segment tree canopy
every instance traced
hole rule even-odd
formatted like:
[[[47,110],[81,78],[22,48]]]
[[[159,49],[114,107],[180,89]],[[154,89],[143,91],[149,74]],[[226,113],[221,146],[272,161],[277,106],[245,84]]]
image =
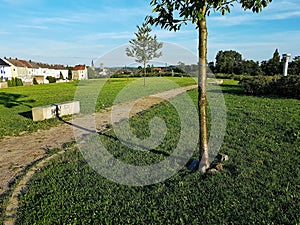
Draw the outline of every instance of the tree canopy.
[[[300,75],[300,56],[295,56],[293,60],[289,65],[289,74],[296,75]]]
[[[162,28],[177,31],[175,30],[180,30],[182,24],[187,24],[187,22],[191,22],[197,25],[197,29],[200,20],[206,20],[206,16],[209,16],[211,12],[217,11],[225,15],[225,13],[230,12],[230,7],[232,7],[234,3],[239,3],[244,10],[251,10],[258,13],[273,0],[201,0],[197,1],[191,0],[152,0],[150,4],[153,8],[153,13],[157,13],[157,16],[147,16],[146,19],[147,23],[154,25],[158,25]]]
[[[242,61],[242,55],[236,51],[230,50],[228,51],[219,51],[216,56],[216,59],[215,70],[221,73],[234,74],[234,73],[238,74],[240,72],[238,71],[241,67]]]
[[[261,66],[261,68],[265,75],[271,76],[279,74],[283,73],[282,72],[282,64],[280,60],[280,55],[278,51],[278,49],[277,48],[273,54],[273,56],[270,60],[266,61],[262,61]]]
[[[145,78],[146,70],[146,65],[150,60],[154,58],[158,58],[162,56],[162,52],[157,52],[163,47],[163,43],[157,41],[157,35],[151,36],[150,33],[153,30],[149,27],[148,27],[146,23],[143,23],[141,27],[137,25],[138,32],[135,33],[136,38],[129,41],[131,47],[127,48],[126,47],[126,52],[127,56],[132,57],[134,57],[136,62],[141,63],[143,63],[144,72],[144,76]]]

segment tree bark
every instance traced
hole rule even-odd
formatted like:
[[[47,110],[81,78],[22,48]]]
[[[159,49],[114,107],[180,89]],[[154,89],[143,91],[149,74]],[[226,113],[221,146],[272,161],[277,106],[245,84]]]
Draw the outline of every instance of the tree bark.
[[[145,82],[146,77],[145,79],[146,75],[146,61],[144,61],[144,69],[143,67],[144,71],[144,78],[143,76],[144,87],[146,84],[146,80]]]
[[[199,36],[199,58],[198,89],[198,101],[199,123],[200,147],[199,170],[205,174],[207,168],[209,168],[208,143],[207,119],[207,100],[206,95],[207,77],[206,73],[207,55],[207,38],[208,34],[207,30],[206,21],[207,20],[203,19],[198,22]]]

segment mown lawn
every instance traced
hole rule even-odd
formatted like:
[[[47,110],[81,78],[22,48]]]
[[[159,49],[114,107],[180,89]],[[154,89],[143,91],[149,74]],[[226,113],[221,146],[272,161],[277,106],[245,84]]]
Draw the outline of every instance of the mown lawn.
[[[7,136],[18,135],[23,132],[31,132],[36,131],[39,129],[47,129],[62,122],[57,119],[52,119],[39,122],[33,122],[32,119],[31,109],[34,107],[74,100],[74,94],[80,90],[80,96],[83,100],[82,104],[87,101],[92,93],[97,92],[96,106],[95,111],[111,106],[114,100],[120,91],[127,86],[131,87],[129,94],[123,97],[119,97],[118,99],[124,101],[159,92],[173,88],[179,85],[183,86],[187,85],[194,84],[194,80],[190,78],[170,78],[166,79],[162,78],[147,78],[146,87],[143,87],[143,83],[142,79],[130,78],[113,78],[108,81],[105,79],[90,80],[79,82],[78,81],[67,83],[52,84],[31,86],[16,87],[0,89],[0,138]],[[100,89],[102,87],[100,95],[98,96]]]
[[[110,181],[97,174],[86,162],[79,151],[73,146],[59,159],[54,161],[35,175],[21,199],[21,207],[19,213],[19,224],[295,224],[300,223],[300,196],[299,192],[300,184],[300,114],[300,100],[269,97],[255,97],[243,95],[239,87],[234,84],[224,84],[222,88],[224,93],[227,109],[227,128],[221,152],[229,155],[230,160],[224,164],[224,170],[214,175],[202,175],[198,173],[191,173],[185,168],[175,175],[163,182],[146,186],[138,187],[121,185]],[[117,140],[112,130],[100,135],[100,138],[114,156],[126,162],[136,165],[157,162],[168,156],[172,151],[177,142],[180,130],[179,119],[175,109],[168,103],[163,103],[131,120],[132,130],[137,136],[146,138],[149,134],[148,121],[155,116],[159,116],[165,120],[168,130],[164,143],[154,150],[145,152],[132,151]],[[197,96],[197,90],[188,92],[196,103]],[[197,158],[198,152],[196,151],[193,158]]]

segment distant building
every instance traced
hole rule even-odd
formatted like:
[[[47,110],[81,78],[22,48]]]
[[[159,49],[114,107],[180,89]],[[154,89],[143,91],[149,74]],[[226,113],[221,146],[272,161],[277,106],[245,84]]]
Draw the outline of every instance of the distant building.
[[[72,79],[75,80],[83,80],[88,79],[88,71],[86,65],[77,65],[73,68],[72,73]]]
[[[104,64],[102,63],[100,63],[100,71],[101,73],[104,69]]]
[[[12,79],[12,75],[10,65],[6,62],[4,60],[0,59],[0,80],[4,81],[8,79],[9,80],[11,80]]]
[[[22,79],[23,82],[25,82],[27,81],[29,77],[28,73],[28,69],[21,61],[16,58],[15,59],[9,58],[4,58],[3,60],[10,64],[11,71],[13,79],[14,78],[18,78]]]
[[[95,70],[94,63],[92,59],[91,66],[91,68],[94,72]]]
[[[55,79],[59,79],[61,74],[62,74],[64,79],[67,79],[68,75],[68,70],[65,66],[61,65],[51,65],[49,64],[24,60],[19,59],[15,58],[16,59],[8,58],[3,58],[5,59],[0,59],[0,68],[2,68],[3,78],[5,77],[9,79],[14,78],[20,78],[25,83],[32,84],[34,78],[36,78],[37,82],[40,83],[47,83],[47,76],[51,76],[57,78]]]

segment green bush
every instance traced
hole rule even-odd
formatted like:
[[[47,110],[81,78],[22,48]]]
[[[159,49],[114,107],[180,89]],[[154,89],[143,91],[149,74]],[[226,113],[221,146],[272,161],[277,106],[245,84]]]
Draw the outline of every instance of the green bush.
[[[249,79],[253,77],[254,76],[248,75],[234,75],[233,78],[235,80],[240,81],[244,79]]]
[[[275,94],[284,96],[289,97],[295,97],[299,99],[300,99],[300,76],[294,75],[295,76],[290,76],[282,77],[275,82],[275,85],[274,83],[276,93]]]
[[[215,78],[222,79],[233,79],[234,78],[234,74],[230,74],[216,73],[215,76]]]
[[[61,80],[65,80],[64,79],[62,72],[60,70],[60,75],[59,79]]]
[[[146,73],[146,77],[179,77],[187,77],[191,76],[185,73],[180,73],[168,71],[166,72],[160,72],[162,73],[152,72]],[[118,78],[135,77],[142,77],[145,75],[142,73],[131,74],[123,73],[116,73],[111,76],[113,78]]]
[[[35,85],[39,84],[38,83],[36,79],[37,78],[33,78],[33,84]]]
[[[23,86],[23,83],[21,79],[19,78],[12,78],[12,79],[7,81],[8,85],[8,87]]]
[[[275,95],[287,97],[291,97],[300,98],[300,77],[298,76],[289,76],[285,77],[275,76],[272,77],[268,76],[259,76],[257,77],[249,77],[242,79],[239,83],[247,94],[260,95]]]
[[[50,83],[56,83],[56,78],[51,76],[47,76],[46,78],[49,82]]]

